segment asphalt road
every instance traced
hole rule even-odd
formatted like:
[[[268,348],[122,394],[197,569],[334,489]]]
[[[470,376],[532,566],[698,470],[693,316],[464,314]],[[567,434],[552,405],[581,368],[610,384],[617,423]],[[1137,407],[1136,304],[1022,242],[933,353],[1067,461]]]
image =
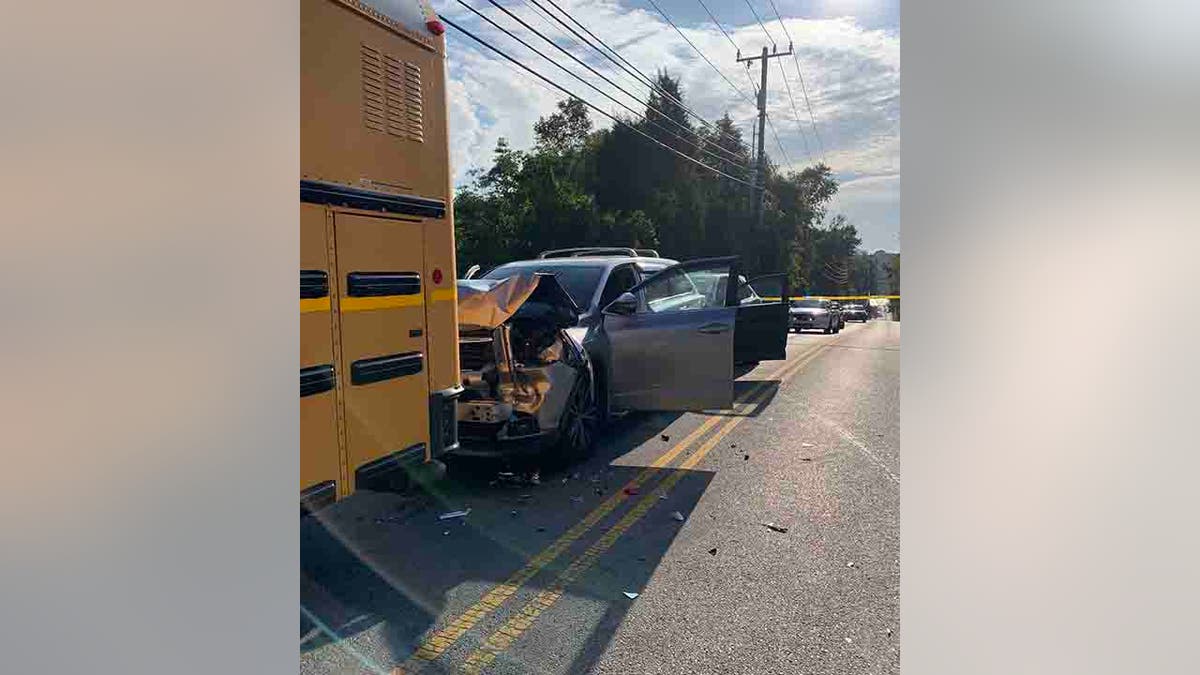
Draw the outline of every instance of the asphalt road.
[[[899,671],[899,322],[878,320],[849,326],[838,335],[789,335],[788,362],[766,362],[740,378],[733,412],[632,415],[612,425],[591,461],[571,467],[466,464],[417,495],[362,493],[302,522],[301,672],[686,673],[891,673]],[[467,517],[439,521],[439,513],[470,508]]]

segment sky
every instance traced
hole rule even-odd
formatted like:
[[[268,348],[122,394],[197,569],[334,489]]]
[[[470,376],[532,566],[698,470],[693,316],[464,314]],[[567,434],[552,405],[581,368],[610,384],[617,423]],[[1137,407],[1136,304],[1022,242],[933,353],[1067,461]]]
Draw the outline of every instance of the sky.
[[[755,112],[752,84],[760,77],[757,63],[748,74],[736,54],[760,53],[763,46],[787,50],[789,34],[796,56],[773,59],[768,74],[768,126],[766,152],[781,168],[799,170],[824,159],[841,184],[829,214],[843,213],[859,230],[864,250],[900,251],[900,41],[898,0],[653,0],[720,71],[720,75],[671,27],[649,0],[553,0],[558,5],[645,74],[662,69],[681,79],[685,104],[711,122],[728,111],[749,143]],[[489,167],[497,140],[503,136],[515,148],[528,148],[533,142],[532,124],[549,113],[564,95],[452,29],[447,28],[451,157],[456,185],[469,181],[469,170]],[[433,0],[437,11],[611,114],[628,112],[475,16],[457,0]],[[505,8],[644,101],[648,90],[546,17],[528,0],[495,0]],[[631,108],[641,111],[644,106],[574,63],[485,0],[462,0],[568,67]],[[595,128],[610,127],[611,120],[593,111],[591,117]],[[730,38],[716,28],[703,6],[712,12]],[[553,12],[547,0],[536,1]]]

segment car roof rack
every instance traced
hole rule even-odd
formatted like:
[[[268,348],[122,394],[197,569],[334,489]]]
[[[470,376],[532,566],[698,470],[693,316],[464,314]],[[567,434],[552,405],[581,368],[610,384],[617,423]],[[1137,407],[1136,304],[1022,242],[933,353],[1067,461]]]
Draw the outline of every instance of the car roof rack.
[[[657,251],[653,249],[636,249],[628,247],[580,247],[544,251],[538,254],[538,259],[588,256],[593,255],[621,255],[633,257],[660,257]]]

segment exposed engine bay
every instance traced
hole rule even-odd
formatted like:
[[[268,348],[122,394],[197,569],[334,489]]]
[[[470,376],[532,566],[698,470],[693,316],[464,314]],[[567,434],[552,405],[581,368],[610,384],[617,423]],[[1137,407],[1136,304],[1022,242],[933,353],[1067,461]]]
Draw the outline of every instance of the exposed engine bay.
[[[529,274],[498,280],[463,280],[458,282],[461,375],[464,391],[458,403],[459,435],[463,443],[463,454],[496,454],[503,451],[497,445],[510,441],[557,441],[563,416],[579,386],[590,387],[592,379],[586,351],[565,331],[577,321],[578,309],[553,275]]]

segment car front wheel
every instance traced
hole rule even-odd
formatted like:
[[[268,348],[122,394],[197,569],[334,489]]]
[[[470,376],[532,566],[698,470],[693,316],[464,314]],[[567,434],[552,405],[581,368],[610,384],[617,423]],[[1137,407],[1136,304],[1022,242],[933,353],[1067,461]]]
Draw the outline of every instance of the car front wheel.
[[[576,461],[588,457],[593,451],[598,424],[599,411],[590,378],[585,370],[576,380],[559,422],[559,437],[555,454],[570,461]]]

